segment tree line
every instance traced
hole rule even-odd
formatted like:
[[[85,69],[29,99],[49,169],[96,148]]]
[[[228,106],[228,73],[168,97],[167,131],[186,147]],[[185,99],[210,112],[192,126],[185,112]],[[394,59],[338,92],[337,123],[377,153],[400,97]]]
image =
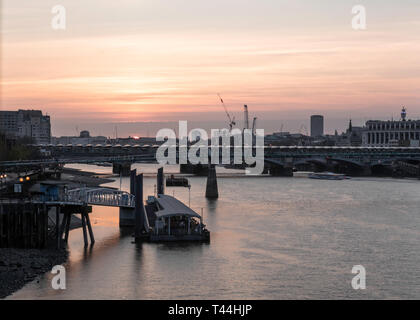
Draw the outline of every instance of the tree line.
[[[20,160],[39,159],[40,157],[39,151],[35,148],[31,146],[33,139],[29,137],[19,138],[11,138],[7,137],[4,133],[0,132],[0,161],[11,161]]]

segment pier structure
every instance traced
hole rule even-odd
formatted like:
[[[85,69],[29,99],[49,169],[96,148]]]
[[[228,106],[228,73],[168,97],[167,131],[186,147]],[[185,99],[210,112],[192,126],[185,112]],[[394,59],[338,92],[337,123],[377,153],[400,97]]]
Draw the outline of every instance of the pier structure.
[[[49,232],[48,225],[48,207],[44,204],[36,204],[28,202],[18,201],[0,201],[0,248],[5,247],[32,248],[43,248],[47,245]]]
[[[57,248],[60,248],[63,242],[67,244],[71,227],[72,216],[80,214],[84,243],[86,247],[89,243],[89,238],[92,245],[95,241],[93,230],[89,215],[92,211],[92,206],[107,206],[134,209],[136,205],[135,196],[129,193],[107,188],[79,188],[69,190],[61,197],[53,199],[8,199],[0,200],[0,247],[11,247],[42,248],[47,245],[48,240],[55,239]]]

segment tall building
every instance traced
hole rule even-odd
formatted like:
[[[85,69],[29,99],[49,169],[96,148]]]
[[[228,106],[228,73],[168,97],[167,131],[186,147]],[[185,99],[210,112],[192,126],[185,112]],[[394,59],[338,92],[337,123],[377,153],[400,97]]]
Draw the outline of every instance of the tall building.
[[[312,115],[311,118],[311,137],[316,137],[323,136],[324,134],[324,117],[321,115]]]
[[[9,138],[20,138],[27,137],[32,138],[35,143],[42,144],[49,144],[51,140],[51,130],[50,117],[42,114],[42,111],[38,110],[19,110],[17,111],[0,111],[0,132],[4,133]]]
[[[406,110],[404,107],[401,112],[401,120],[391,120],[386,121],[380,120],[370,120],[366,122],[364,133],[363,131],[362,145],[366,146],[387,147],[399,146],[414,147],[418,147],[420,139],[420,120],[406,120]]]

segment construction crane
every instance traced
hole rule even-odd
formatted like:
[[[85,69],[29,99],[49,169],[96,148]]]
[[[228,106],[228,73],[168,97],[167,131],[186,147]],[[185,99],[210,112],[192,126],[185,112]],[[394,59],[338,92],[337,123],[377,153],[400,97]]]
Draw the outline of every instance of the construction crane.
[[[306,134],[304,135],[308,136],[308,132],[307,128],[303,123],[300,127],[299,132],[302,134]]]
[[[248,107],[247,105],[244,105],[244,130],[247,129],[249,129],[249,122]]]
[[[252,129],[252,133],[255,137],[256,133],[256,127],[257,117],[254,117],[253,120]]]
[[[229,127],[231,132],[234,125],[235,126],[236,124],[234,115],[232,118],[228,111],[226,105],[225,105],[223,100],[219,93],[217,94],[220,99],[221,102],[223,106],[229,121]]]

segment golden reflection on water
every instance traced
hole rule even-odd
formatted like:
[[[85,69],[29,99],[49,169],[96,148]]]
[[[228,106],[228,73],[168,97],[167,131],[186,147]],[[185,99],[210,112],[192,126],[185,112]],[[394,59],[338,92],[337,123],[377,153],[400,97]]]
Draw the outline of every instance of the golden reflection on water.
[[[321,181],[306,179],[258,177],[219,177],[220,198],[216,201],[207,201],[204,196],[206,181],[204,177],[189,177],[191,184],[191,206],[203,210],[205,222],[211,232],[211,244],[134,244],[131,231],[121,231],[118,226],[119,213],[117,208],[93,207],[92,219],[96,242],[92,248],[83,249],[82,230],[73,230],[70,235],[68,270],[68,289],[64,292],[53,292],[49,286],[50,274],[43,277],[39,283],[33,282],[10,298],[89,299],[240,299],[371,298],[420,298],[420,258],[417,253],[420,245],[420,217],[418,213],[420,186],[418,181],[387,179],[355,179],[343,181]],[[369,286],[362,296],[350,288],[351,270],[354,264],[363,264],[369,272]],[[167,194],[174,194],[184,202],[188,202],[188,189],[167,188]],[[155,177],[144,178],[144,195],[153,194]],[[123,178],[121,187],[128,191],[128,178]],[[119,179],[109,185],[119,188]]]

